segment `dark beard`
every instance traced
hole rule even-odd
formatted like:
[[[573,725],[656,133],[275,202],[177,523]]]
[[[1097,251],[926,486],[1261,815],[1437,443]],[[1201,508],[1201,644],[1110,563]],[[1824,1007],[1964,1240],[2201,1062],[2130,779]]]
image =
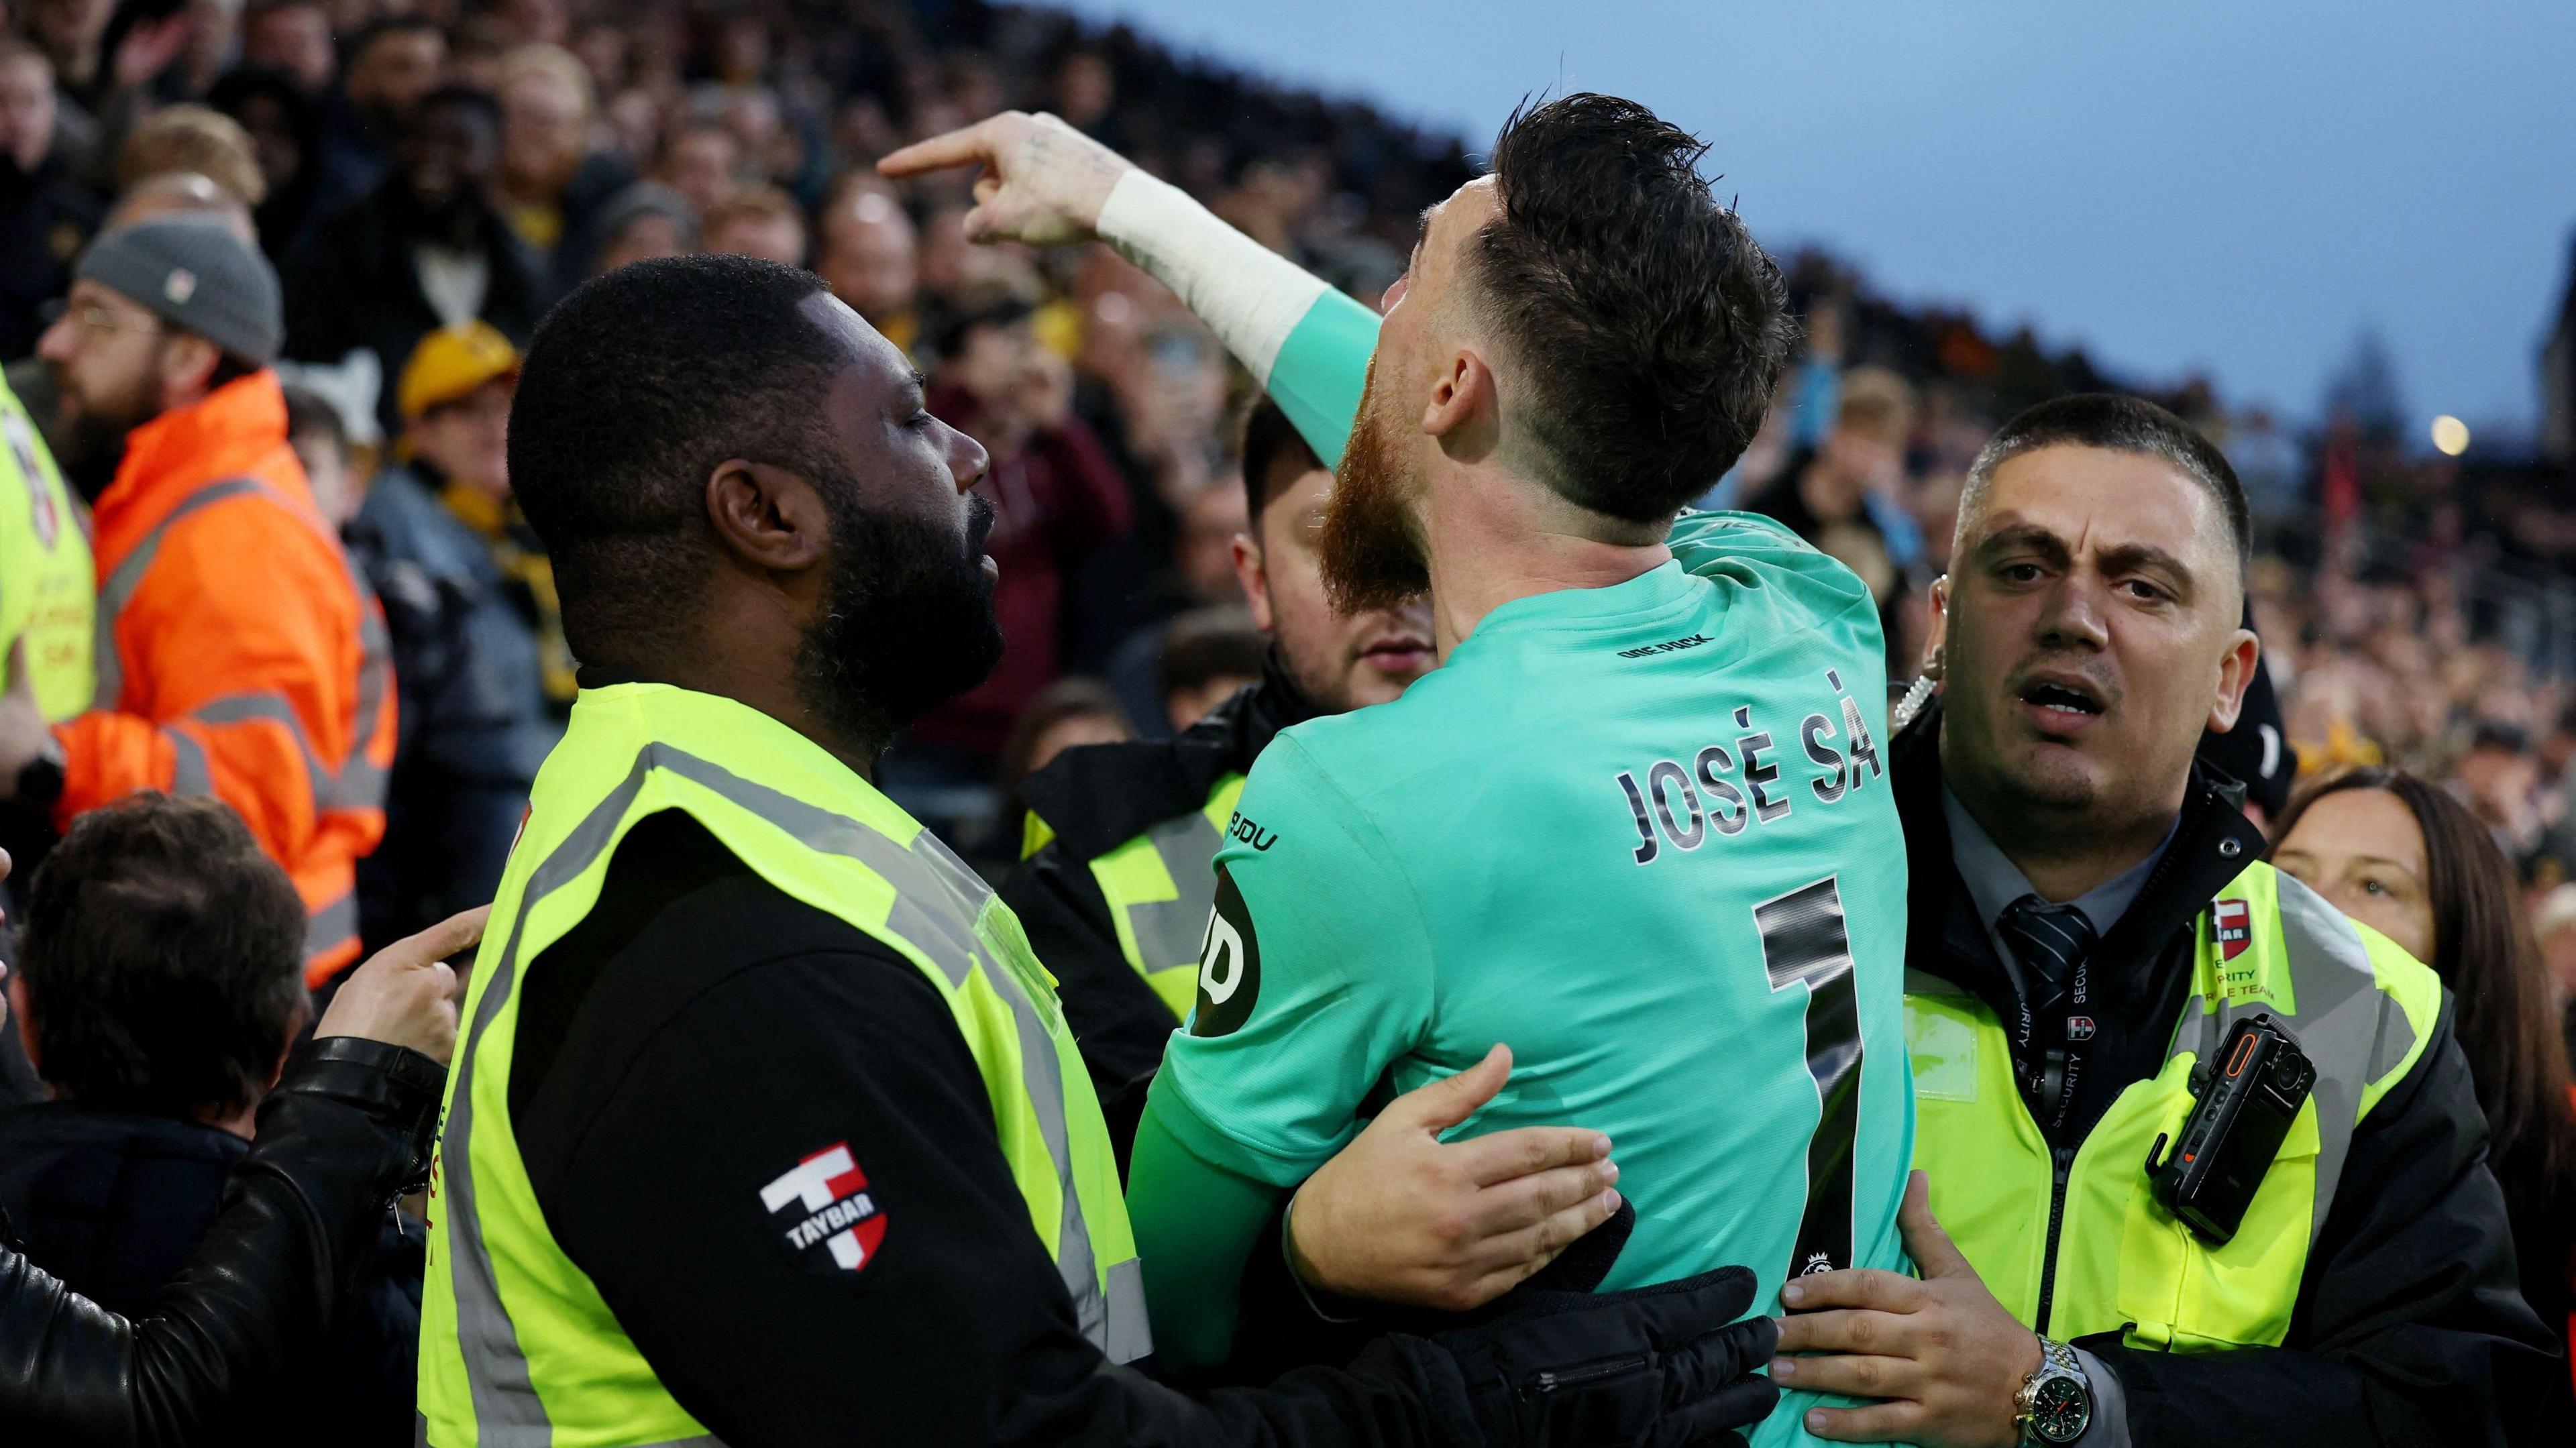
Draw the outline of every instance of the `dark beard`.
[[[929,520],[889,517],[864,507],[855,481],[837,480],[827,486],[834,556],[827,606],[800,643],[796,670],[802,700],[834,734],[866,753],[877,752],[900,730],[928,710],[983,681],[1000,661],[1003,645],[991,588],[979,562],[993,519],[992,505],[971,494],[964,547],[953,532]]]
[[[1358,415],[1342,456],[1319,538],[1319,565],[1329,599],[1343,613],[1397,607],[1430,589],[1424,553],[1402,501],[1404,490],[1377,403],[1372,360]]]
[[[124,426],[84,412],[73,417],[62,426],[56,461],[65,481],[84,502],[94,505],[114,478],[122,463],[128,429]]]

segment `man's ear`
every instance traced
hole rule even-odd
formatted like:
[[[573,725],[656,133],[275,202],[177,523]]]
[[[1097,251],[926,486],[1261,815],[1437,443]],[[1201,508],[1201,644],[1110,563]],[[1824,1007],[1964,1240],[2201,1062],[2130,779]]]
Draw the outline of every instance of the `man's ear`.
[[[2235,725],[2259,660],[2260,647],[2258,637],[2248,629],[2234,629],[2227,651],[2220,659],[2217,695],[2208,717],[2208,729],[2220,733],[2229,732]]]
[[[212,376],[222,359],[221,349],[206,339],[187,333],[175,333],[165,338],[160,354],[161,403],[165,410],[193,403],[208,391]]]
[[[1260,544],[1251,533],[1236,533],[1229,544],[1231,562],[1256,628],[1265,634],[1271,632],[1274,626],[1267,579],[1266,561]],[[1260,526],[1256,517],[1254,527]]]
[[[704,496],[710,526],[722,546],[752,568],[772,572],[799,572],[818,565],[829,552],[829,515],[819,493],[805,477],[779,466],[730,458],[710,472]]]
[[[1945,574],[1933,581],[1930,590],[1930,603],[1925,655],[1921,665],[1922,675],[1936,682],[1940,680],[1944,668],[1948,605],[1950,600],[1950,581]]]
[[[1500,428],[1499,389],[1494,372],[1482,356],[1470,348],[1461,347],[1452,352],[1443,371],[1436,377],[1421,419],[1422,432],[1438,439],[1443,451],[1462,461],[1474,461],[1491,452],[1498,439]]]

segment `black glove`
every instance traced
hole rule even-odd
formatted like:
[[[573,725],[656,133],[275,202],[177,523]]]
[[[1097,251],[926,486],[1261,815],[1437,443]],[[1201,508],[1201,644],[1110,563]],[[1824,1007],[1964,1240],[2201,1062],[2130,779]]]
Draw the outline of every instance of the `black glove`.
[[[1753,1302],[1757,1279],[1746,1267],[1726,1267],[1685,1280],[1614,1294],[1536,1291],[1513,1294],[1506,1311],[1481,1322],[1437,1334],[1424,1345],[1453,1359],[1483,1439],[1493,1445],[1671,1448],[1744,1444],[1740,1431],[1762,1421],[1778,1403],[1777,1385],[1752,1370],[1769,1363],[1777,1343],[1777,1323],[1765,1316],[1737,1322]]]

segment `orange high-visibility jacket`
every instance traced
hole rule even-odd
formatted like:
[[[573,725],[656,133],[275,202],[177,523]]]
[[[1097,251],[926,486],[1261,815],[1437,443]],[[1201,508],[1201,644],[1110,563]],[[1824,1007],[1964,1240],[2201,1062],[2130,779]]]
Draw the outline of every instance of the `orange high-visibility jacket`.
[[[95,506],[98,692],[91,710],[56,727],[67,756],[56,824],[138,789],[213,794],[234,808],[295,883],[309,911],[305,977],[318,985],[358,956],[354,862],[378,844],[397,730],[388,641],[381,612],[314,506],[305,475],[287,441],[285,404],[275,373],[263,369],[132,431],[120,469]]]

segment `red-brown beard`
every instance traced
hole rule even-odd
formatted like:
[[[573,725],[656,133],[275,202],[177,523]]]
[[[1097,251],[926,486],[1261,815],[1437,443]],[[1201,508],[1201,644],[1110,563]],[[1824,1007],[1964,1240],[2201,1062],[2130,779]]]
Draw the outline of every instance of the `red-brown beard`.
[[[1345,615],[1371,609],[1397,607],[1428,590],[1430,583],[1422,548],[1403,500],[1408,490],[1390,434],[1382,419],[1372,358],[1354,428],[1345,446],[1319,537],[1319,565],[1328,598]]]

